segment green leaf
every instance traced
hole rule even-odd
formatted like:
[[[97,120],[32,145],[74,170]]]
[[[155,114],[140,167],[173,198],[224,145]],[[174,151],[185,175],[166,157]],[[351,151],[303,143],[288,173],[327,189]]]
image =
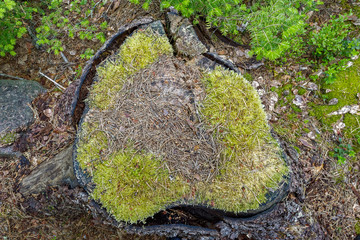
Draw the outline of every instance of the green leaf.
[[[149,8],[149,2],[145,2],[142,6],[143,9],[148,10]]]
[[[169,1],[162,1],[161,4],[161,8],[164,9],[169,8],[171,5]]]

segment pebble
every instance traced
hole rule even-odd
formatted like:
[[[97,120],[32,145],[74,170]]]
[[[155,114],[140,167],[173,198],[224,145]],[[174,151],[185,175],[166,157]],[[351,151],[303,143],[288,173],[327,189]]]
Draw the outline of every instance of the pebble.
[[[288,90],[284,90],[283,92],[283,96],[288,96],[290,93],[290,91]]]
[[[236,49],[235,54],[239,57],[241,57],[245,55],[245,54],[242,50],[238,49]]]
[[[307,89],[313,91],[317,91],[318,89],[318,87],[316,83],[312,82],[308,82],[307,85]]]
[[[304,103],[303,98],[299,95],[295,95],[295,97],[293,101],[293,105],[294,104],[297,106],[302,106]]]
[[[251,83],[254,88],[256,89],[261,85],[256,81],[254,81]]]
[[[316,136],[314,132],[309,132],[307,135],[308,138],[314,140],[315,140]]]
[[[334,98],[330,100],[328,104],[328,105],[333,106],[331,105],[336,105],[338,103],[338,99],[336,98]]]
[[[351,57],[351,60],[357,60],[359,57],[359,55],[355,55]]]
[[[248,50],[245,50],[245,58],[247,58],[247,59],[252,57],[249,55],[250,50],[246,49]]]

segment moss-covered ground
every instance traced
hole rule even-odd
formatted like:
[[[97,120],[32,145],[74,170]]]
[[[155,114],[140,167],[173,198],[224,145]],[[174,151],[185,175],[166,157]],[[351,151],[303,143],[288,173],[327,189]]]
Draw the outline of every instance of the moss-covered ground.
[[[333,84],[322,84],[322,92],[323,104],[310,104],[313,108],[312,114],[325,125],[330,131],[336,123],[343,122],[346,128],[342,129],[344,137],[353,140],[352,144],[357,148],[359,148],[359,144],[357,140],[360,138],[360,117],[359,113],[353,114],[349,113],[337,115],[328,115],[339,110],[345,106],[358,105],[360,104],[359,94],[360,92],[360,59],[357,59],[351,67],[338,73]],[[335,98],[338,100],[338,104],[332,105],[328,104],[330,100]]]

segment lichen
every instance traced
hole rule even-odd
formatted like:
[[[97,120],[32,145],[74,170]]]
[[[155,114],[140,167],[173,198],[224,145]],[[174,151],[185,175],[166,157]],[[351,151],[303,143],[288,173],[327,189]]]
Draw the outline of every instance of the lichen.
[[[112,104],[115,93],[122,89],[124,82],[129,80],[129,76],[144,68],[158,59],[160,55],[172,55],[173,50],[167,38],[159,35],[150,29],[139,30],[126,40],[126,41],[120,48],[114,59],[109,60],[103,65],[97,68],[98,78],[102,80],[94,85],[91,91],[91,105],[101,109],[108,109]]]
[[[3,145],[9,145],[13,143],[16,139],[16,133],[14,132],[10,132],[2,134],[0,132],[0,146]]]
[[[276,189],[278,185],[283,179],[282,177],[289,171],[284,161],[281,157],[279,146],[272,137],[260,99],[255,89],[241,76],[231,71],[227,71],[221,68],[217,68],[213,72],[206,74],[204,80],[206,87],[207,95],[202,108],[202,112],[211,126],[217,129],[214,133],[223,144],[224,148],[222,153],[223,165],[219,167],[220,171],[220,175],[216,177],[205,194],[205,199],[213,203],[214,207],[234,212],[239,212],[258,208],[260,204],[266,201],[266,195],[271,187]]]

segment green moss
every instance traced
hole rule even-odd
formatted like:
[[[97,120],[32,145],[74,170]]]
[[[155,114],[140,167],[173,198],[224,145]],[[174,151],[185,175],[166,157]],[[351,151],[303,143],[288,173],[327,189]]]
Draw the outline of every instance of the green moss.
[[[7,133],[2,135],[0,133],[0,145],[8,145],[13,143],[16,139],[16,133],[12,132]]]
[[[97,68],[98,77],[100,81],[95,85],[91,91],[91,105],[101,109],[107,109],[111,104],[114,97],[115,93],[122,89],[122,87],[125,81],[129,81],[129,76],[144,68],[158,59],[162,54],[170,55],[174,52],[166,36],[161,36],[149,29],[146,30],[138,31],[136,32],[122,44],[114,60],[108,61],[103,65]]]
[[[302,88],[299,88],[298,90],[298,94],[301,95],[303,95],[307,92],[306,89]]]
[[[355,229],[356,234],[359,235],[360,233],[360,222],[358,219],[354,227]]]
[[[107,137],[105,133],[98,130],[98,123],[90,123],[86,122],[82,124],[80,140],[77,150],[77,159],[82,169],[86,169],[92,174],[96,168],[97,164],[101,163],[103,159],[102,158],[101,153],[106,149],[108,145],[108,141]]]
[[[332,126],[342,118],[342,115],[327,116],[330,113],[336,111],[347,105],[359,104],[359,99],[357,98],[357,94],[360,93],[360,77],[358,73],[360,69],[360,59],[355,61],[353,66],[339,73],[336,77],[336,79],[333,84],[324,84],[321,88],[332,90],[327,94],[327,99],[332,100],[330,99],[337,98],[338,100],[338,104],[330,106],[328,105],[312,105],[313,109],[312,114],[326,126],[330,129],[332,129]],[[360,135],[360,116],[348,113],[343,116],[343,121],[346,126],[344,130],[345,137],[352,138],[357,135]]]
[[[169,172],[160,160],[150,154],[137,153],[133,150],[115,152],[110,158],[97,166],[97,170],[94,173],[93,180],[97,186],[91,196],[100,201],[118,221],[125,221],[133,223],[153,215],[172,203],[177,200],[180,200],[182,196],[186,191],[187,185],[183,183],[177,178],[171,180]]]
[[[262,107],[261,101],[255,89],[241,76],[233,72],[218,68],[206,75],[204,79],[207,95],[203,103],[202,112],[211,126],[216,127],[215,135],[219,137],[224,146],[222,157],[226,161],[220,168],[221,174],[213,181],[205,195],[205,199],[214,203],[214,207],[230,211],[239,212],[258,208],[260,204],[266,201],[266,194],[269,188],[276,188],[284,175],[288,172],[286,165],[280,154],[280,148],[270,134],[270,128],[267,123],[266,114]]]

